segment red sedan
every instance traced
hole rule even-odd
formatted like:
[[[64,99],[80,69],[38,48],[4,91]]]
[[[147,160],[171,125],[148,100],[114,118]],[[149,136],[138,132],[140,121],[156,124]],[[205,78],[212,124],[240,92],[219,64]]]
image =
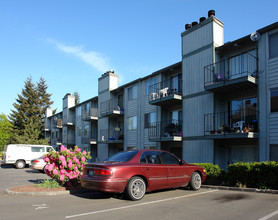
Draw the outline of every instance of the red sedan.
[[[201,167],[195,165],[187,164],[168,152],[157,150],[132,150],[134,151],[120,152],[114,155],[102,162],[96,163],[90,163],[85,166],[84,173],[81,179],[81,184],[83,188],[106,192],[117,193],[125,193],[130,200],[139,200],[143,198],[146,192],[156,190],[168,188],[181,187],[189,185],[194,190],[200,189],[202,182],[205,180],[206,176],[205,170]]]

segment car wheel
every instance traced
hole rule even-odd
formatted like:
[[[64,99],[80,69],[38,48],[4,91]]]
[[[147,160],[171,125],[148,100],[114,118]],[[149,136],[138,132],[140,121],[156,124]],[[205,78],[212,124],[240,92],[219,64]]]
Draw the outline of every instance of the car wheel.
[[[15,165],[17,169],[23,169],[24,168],[26,164],[25,165],[25,161],[21,160],[16,161],[16,164]]]
[[[144,180],[140,177],[134,176],[136,177],[132,177],[129,181],[126,188],[126,194],[128,198],[134,201],[142,199],[144,197],[146,190],[146,184]]]
[[[192,175],[190,182],[190,188],[194,190],[197,190],[201,188],[202,179],[199,173],[198,172],[194,172]]]

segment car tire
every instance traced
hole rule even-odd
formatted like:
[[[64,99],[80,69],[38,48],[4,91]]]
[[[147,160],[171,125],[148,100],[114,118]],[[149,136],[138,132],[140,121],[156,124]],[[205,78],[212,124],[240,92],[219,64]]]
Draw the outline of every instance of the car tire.
[[[16,160],[15,166],[17,169],[21,169],[25,168],[26,163],[25,162],[24,160],[18,160],[17,162]]]
[[[134,201],[142,199],[144,197],[146,190],[146,184],[144,180],[140,177],[136,176],[130,179],[126,187],[126,196],[130,199]]]
[[[201,188],[202,179],[200,174],[198,172],[194,172],[192,175],[190,182],[190,184],[189,184],[191,189],[193,190],[197,190]]]

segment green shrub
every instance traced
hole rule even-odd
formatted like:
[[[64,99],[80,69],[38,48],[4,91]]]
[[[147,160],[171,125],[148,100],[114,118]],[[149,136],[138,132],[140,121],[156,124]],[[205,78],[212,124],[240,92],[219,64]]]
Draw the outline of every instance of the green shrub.
[[[278,163],[273,161],[268,161],[270,162],[263,162],[243,163],[241,162],[229,165],[226,175],[226,181],[228,185],[235,186],[240,186],[253,188],[268,189],[278,189]]]
[[[206,184],[219,184],[223,182],[224,178],[223,179],[225,171],[221,169],[220,169],[218,165],[215,165],[211,163],[193,163],[196,165],[203,167],[205,169],[207,176],[205,183]]]
[[[48,179],[40,181],[38,184],[35,184],[36,187],[49,188],[47,189],[57,188],[61,187],[61,184],[55,180],[53,179]]]

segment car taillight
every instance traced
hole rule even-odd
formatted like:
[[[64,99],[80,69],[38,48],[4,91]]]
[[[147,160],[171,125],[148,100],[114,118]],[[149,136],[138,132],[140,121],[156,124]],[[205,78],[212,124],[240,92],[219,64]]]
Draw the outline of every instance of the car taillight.
[[[41,161],[37,160],[32,161],[35,163],[39,163]]]
[[[112,175],[112,171],[108,169],[98,168],[100,169],[94,169],[93,171],[95,176],[96,175],[105,176]]]

